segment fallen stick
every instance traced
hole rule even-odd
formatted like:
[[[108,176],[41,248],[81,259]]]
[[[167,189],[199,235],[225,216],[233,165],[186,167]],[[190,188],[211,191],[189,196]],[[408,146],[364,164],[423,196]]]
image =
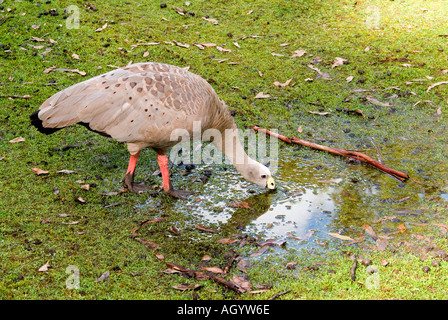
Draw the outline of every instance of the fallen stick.
[[[273,136],[279,139],[288,143],[294,143],[306,146],[311,148],[336,154],[350,158],[358,160],[362,162],[368,163],[373,166],[397,179],[403,182],[409,178],[407,174],[390,168],[383,164],[360,152],[356,151],[349,151],[330,147],[321,145],[304,140],[296,137],[290,138],[280,134],[275,133],[260,127],[256,126],[251,126],[252,129],[258,132],[262,132],[268,135]]]

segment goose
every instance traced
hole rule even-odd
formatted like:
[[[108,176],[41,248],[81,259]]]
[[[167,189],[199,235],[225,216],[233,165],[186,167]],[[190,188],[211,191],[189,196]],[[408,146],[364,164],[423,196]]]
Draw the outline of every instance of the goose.
[[[275,183],[270,171],[267,167],[249,157],[246,153],[238,137],[238,129],[228,108],[205,79],[183,68],[163,63],[153,62],[143,62],[122,67],[73,85],[56,93],[45,101],[38,110],[29,115],[31,123],[41,133],[50,134],[68,126],[80,124],[97,133],[127,144],[130,158],[127,170],[121,184],[128,190],[137,194],[142,192],[149,187],[143,183],[134,182],[134,175],[139,155],[143,148],[152,148],[157,154],[157,161],[161,171],[164,192],[172,197],[185,199],[194,192],[186,190],[175,190],[170,181],[168,151],[181,140],[172,138],[172,132],[180,129],[193,140],[197,126],[202,132],[212,129],[221,134],[221,139],[210,138],[218,150],[222,152],[244,178],[255,185],[270,189],[275,189]]]

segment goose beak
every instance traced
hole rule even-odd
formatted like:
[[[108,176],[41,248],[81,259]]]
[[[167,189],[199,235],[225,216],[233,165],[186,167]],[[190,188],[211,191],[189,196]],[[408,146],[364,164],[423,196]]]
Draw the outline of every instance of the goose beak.
[[[272,190],[276,189],[275,184],[275,182],[273,178],[271,177],[270,176],[267,180],[267,184],[266,187],[271,190]]]

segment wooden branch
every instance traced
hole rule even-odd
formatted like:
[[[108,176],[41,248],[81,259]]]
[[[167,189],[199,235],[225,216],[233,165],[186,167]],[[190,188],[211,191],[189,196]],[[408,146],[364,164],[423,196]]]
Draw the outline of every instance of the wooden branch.
[[[321,145],[304,140],[296,137],[290,138],[283,135],[278,134],[257,126],[251,126],[252,129],[256,131],[262,132],[268,135],[276,137],[279,139],[288,143],[293,143],[303,145],[315,149],[328,152],[339,155],[358,160],[362,162],[368,163],[373,166],[397,179],[401,181],[406,181],[409,177],[407,174],[390,168],[383,164],[360,152],[356,151],[349,151],[330,147]]]

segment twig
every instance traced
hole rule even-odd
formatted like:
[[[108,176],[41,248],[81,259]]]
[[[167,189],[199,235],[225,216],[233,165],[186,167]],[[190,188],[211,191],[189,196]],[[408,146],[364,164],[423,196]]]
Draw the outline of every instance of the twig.
[[[349,151],[325,146],[310,142],[296,137],[290,138],[283,135],[278,134],[257,126],[251,126],[252,129],[278,138],[279,139],[288,143],[294,143],[306,146],[311,148],[336,154],[347,157],[352,158],[359,161],[368,163],[386,173],[399,180],[403,182],[409,178],[407,174],[390,168],[366,155],[360,152],[356,151]]]
[[[351,258],[353,259],[353,264],[350,270],[350,272],[351,280],[355,282],[356,280],[356,272],[357,264],[357,260],[356,256],[352,256]]]
[[[369,137],[370,140],[374,146],[377,152],[378,158],[379,158],[379,162],[382,164],[384,164],[384,162],[378,148],[375,143],[372,137]]]
[[[274,300],[282,295],[286,294],[292,291],[293,290],[289,290],[285,291],[275,294],[270,298],[267,300]]]

